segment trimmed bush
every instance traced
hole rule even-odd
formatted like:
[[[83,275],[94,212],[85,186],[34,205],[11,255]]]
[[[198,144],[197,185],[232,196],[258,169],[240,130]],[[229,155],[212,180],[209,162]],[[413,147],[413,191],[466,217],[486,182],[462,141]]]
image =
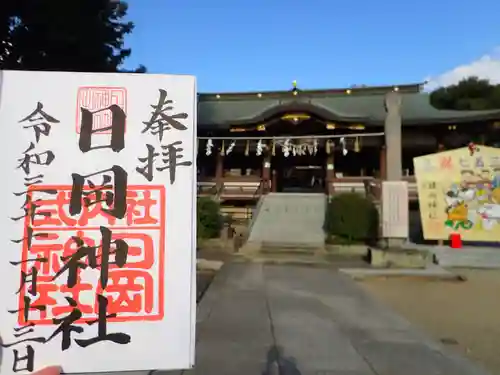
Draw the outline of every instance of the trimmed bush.
[[[324,229],[329,238],[335,238],[336,242],[350,244],[364,242],[371,242],[377,239],[378,235],[379,215],[376,207],[371,200],[357,193],[343,193],[333,197],[327,206]]]
[[[221,215],[219,203],[212,199],[208,197],[202,197],[197,199],[197,237],[201,239],[215,238],[219,237],[220,233],[223,223],[223,219]]]

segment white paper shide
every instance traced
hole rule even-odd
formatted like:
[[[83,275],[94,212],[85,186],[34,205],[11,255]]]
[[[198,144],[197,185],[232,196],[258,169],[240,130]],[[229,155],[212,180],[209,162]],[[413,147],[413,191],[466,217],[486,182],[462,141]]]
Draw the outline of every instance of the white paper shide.
[[[195,296],[195,271],[196,86],[194,77],[169,75],[107,74],[3,71],[1,79],[0,122],[5,134],[0,140],[3,180],[0,189],[4,200],[0,230],[2,249],[0,257],[0,300],[1,374],[20,374],[33,372],[49,365],[60,365],[66,373],[88,372],[186,369],[194,364]]]

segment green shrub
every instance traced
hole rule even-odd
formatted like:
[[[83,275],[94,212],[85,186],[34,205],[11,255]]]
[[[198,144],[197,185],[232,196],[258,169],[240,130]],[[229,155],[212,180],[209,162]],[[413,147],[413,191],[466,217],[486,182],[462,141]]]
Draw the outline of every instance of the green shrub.
[[[327,206],[324,228],[329,238],[338,238],[335,242],[349,244],[363,242],[371,242],[377,239],[378,233],[379,215],[377,209],[371,200],[357,193],[343,193],[333,197]]]
[[[211,238],[215,238],[219,237],[220,233],[223,223],[223,219],[221,215],[219,203],[212,199],[208,197],[202,197],[197,199],[197,237],[203,239]]]

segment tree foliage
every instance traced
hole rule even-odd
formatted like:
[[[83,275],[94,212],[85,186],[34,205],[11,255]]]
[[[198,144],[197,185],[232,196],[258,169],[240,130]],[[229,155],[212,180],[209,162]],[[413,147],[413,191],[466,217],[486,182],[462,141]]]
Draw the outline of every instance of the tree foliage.
[[[334,196],[327,206],[324,225],[324,229],[328,236],[333,236],[347,244],[359,242],[372,242],[377,238],[379,221],[379,215],[377,209],[371,200],[355,192],[343,193]]]
[[[219,236],[223,223],[223,219],[221,215],[219,203],[208,197],[202,197],[197,199],[197,238],[204,239],[211,238],[215,238]]]
[[[131,33],[134,27],[133,23],[125,20],[128,7],[125,2],[117,0],[17,0],[13,1],[3,1],[0,7],[0,69],[100,72],[117,72],[125,59],[131,54],[131,50],[124,47],[124,37]],[[137,71],[145,73],[145,67],[141,66]]]
[[[433,106],[439,109],[468,110],[481,110],[500,109],[500,85],[493,85],[487,80],[476,77],[470,77],[460,81],[458,84],[445,87],[439,88],[432,92],[430,96],[430,101]]]

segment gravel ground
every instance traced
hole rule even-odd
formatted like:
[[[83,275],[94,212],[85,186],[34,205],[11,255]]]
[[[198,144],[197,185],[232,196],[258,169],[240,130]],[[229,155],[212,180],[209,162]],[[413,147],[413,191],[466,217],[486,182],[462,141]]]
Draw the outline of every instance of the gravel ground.
[[[481,364],[493,374],[500,375],[500,270],[459,270],[460,274],[466,277],[467,281],[463,282],[429,281],[403,278],[366,280],[359,283],[363,288],[373,295],[386,303],[403,316],[416,325],[419,326],[431,336],[461,353]]]

